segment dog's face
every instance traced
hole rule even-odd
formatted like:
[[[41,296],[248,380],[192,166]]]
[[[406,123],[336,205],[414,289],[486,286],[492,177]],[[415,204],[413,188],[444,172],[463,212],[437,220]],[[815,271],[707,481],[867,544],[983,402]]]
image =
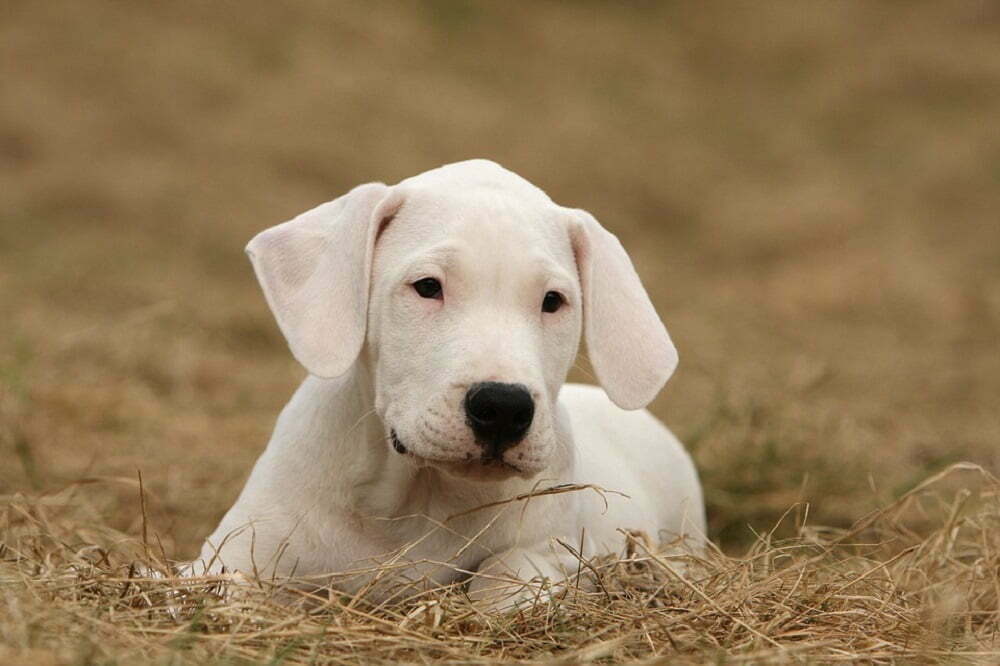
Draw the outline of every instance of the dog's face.
[[[644,407],[655,395],[676,366],[676,352],[621,245],[590,214],[557,206],[537,188],[493,163],[476,160],[439,168],[393,186],[369,184],[258,235],[247,247],[266,297],[295,356],[313,375],[337,378],[363,357],[372,369],[376,410],[386,429],[385,445],[419,465],[432,465],[454,475],[482,479],[535,476],[551,465],[558,449],[555,403],[585,330],[591,363],[610,398],[624,408]]]
[[[368,323],[368,351],[374,370],[376,409],[386,427],[390,443],[401,453],[460,475],[488,478],[519,474],[527,477],[546,469],[556,444],[554,421],[557,395],[577,352],[582,326],[581,288],[569,227],[553,208],[534,206],[515,197],[494,193],[451,193],[411,190],[402,206],[378,236],[374,253]]]

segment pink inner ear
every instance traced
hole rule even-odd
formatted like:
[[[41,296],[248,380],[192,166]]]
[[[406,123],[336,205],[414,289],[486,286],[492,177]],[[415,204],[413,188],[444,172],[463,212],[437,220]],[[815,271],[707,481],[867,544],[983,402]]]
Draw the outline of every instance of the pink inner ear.
[[[627,254],[616,237],[604,229],[587,211],[573,211],[576,221],[573,238],[584,297],[584,323],[588,354],[598,378],[611,399],[623,409],[638,409],[649,404],[670,377],[677,365],[677,352],[662,322],[656,312]]]

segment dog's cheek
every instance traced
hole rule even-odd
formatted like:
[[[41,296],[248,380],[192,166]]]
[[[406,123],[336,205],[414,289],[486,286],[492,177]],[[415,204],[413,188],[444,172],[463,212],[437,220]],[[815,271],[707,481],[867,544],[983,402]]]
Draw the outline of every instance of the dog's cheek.
[[[558,323],[545,335],[543,350],[543,372],[547,391],[553,396],[557,395],[561,387],[565,382],[578,352],[582,324],[578,313],[571,313],[573,315]]]
[[[422,432],[427,443],[441,454],[460,457],[470,446],[468,428],[464,420],[464,415],[460,415],[453,405],[454,401],[450,391],[442,391],[433,398],[427,401],[427,405],[423,412]]]
[[[400,356],[394,353],[392,346],[388,345],[382,351],[375,367],[374,379],[375,407],[377,412],[389,427],[403,428],[402,420],[408,420],[412,411],[410,403],[417,387],[413,385],[412,374],[398,362],[392,360]]]
[[[545,417],[537,438],[525,455],[525,461],[535,472],[540,471],[553,465],[558,466],[558,462],[555,458],[557,451],[557,442],[558,438],[552,417],[552,407],[546,410]]]

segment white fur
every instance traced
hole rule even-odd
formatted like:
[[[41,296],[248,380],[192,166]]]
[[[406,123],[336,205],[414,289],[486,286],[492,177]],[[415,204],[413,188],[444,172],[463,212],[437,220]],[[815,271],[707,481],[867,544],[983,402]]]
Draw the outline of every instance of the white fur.
[[[247,247],[265,294],[294,355],[311,372],[282,412],[271,440],[237,501],[204,545],[199,562],[210,571],[235,570],[258,576],[294,577],[377,595],[401,579],[445,584],[477,570],[469,592],[492,601],[497,579],[561,579],[578,569],[571,548],[588,556],[621,549],[621,528],[700,545],[705,528],[701,490],[692,462],[672,433],[642,409],[653,398],[676,367],[676,352],[620,243],[586,212],[558,207],[540,189],[490,161],[474,160],[437,168],[391,187],[372,183],[258,235]],[[463,398],[470,385],[486,380],[524,384],[535,399],[535,418],[525,439],[505,452],[501,463],[485,464],[463,413]],[[564,383],[584,331],[590,357],[604,389]],[[441,280],[443,299],[420,298],[411,285],[426,276]],[[504,502],[558,484],[591,484],[611,492],[584,489]],[[567,304],[555,313],[542,313],[542,297],[553,289],[564,296]],[[392,431],[407,450],[403,455],[392,448]],[[396,564],[375,576],[374,566]]]

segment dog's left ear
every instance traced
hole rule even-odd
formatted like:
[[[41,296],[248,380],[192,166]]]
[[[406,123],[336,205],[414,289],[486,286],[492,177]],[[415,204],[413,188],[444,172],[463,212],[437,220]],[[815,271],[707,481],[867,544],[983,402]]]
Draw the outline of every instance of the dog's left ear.
[[[640,409],[652,401],[673,373],[678,363],[678,354],[663,323],[657,314],[626,252],[616,237],[601,226],[589,212],[576,209],[568,211],[572,217],[570,225],[572,242],[577,261],[583,295],[583,320],[589,358],[601,384],[612,401],[624,409]]]
[[[401,197],[385,184],[371,183],[357,187],[338,199],[321,205],[289,221],[261,232],[250,241],[246,248],[268,303],[294,356],[311,374],[324,378],[332,378],[344,374],[356,360],[365,341],[371,268],[375,241],[384,222],[394,214],[401,204]]]

